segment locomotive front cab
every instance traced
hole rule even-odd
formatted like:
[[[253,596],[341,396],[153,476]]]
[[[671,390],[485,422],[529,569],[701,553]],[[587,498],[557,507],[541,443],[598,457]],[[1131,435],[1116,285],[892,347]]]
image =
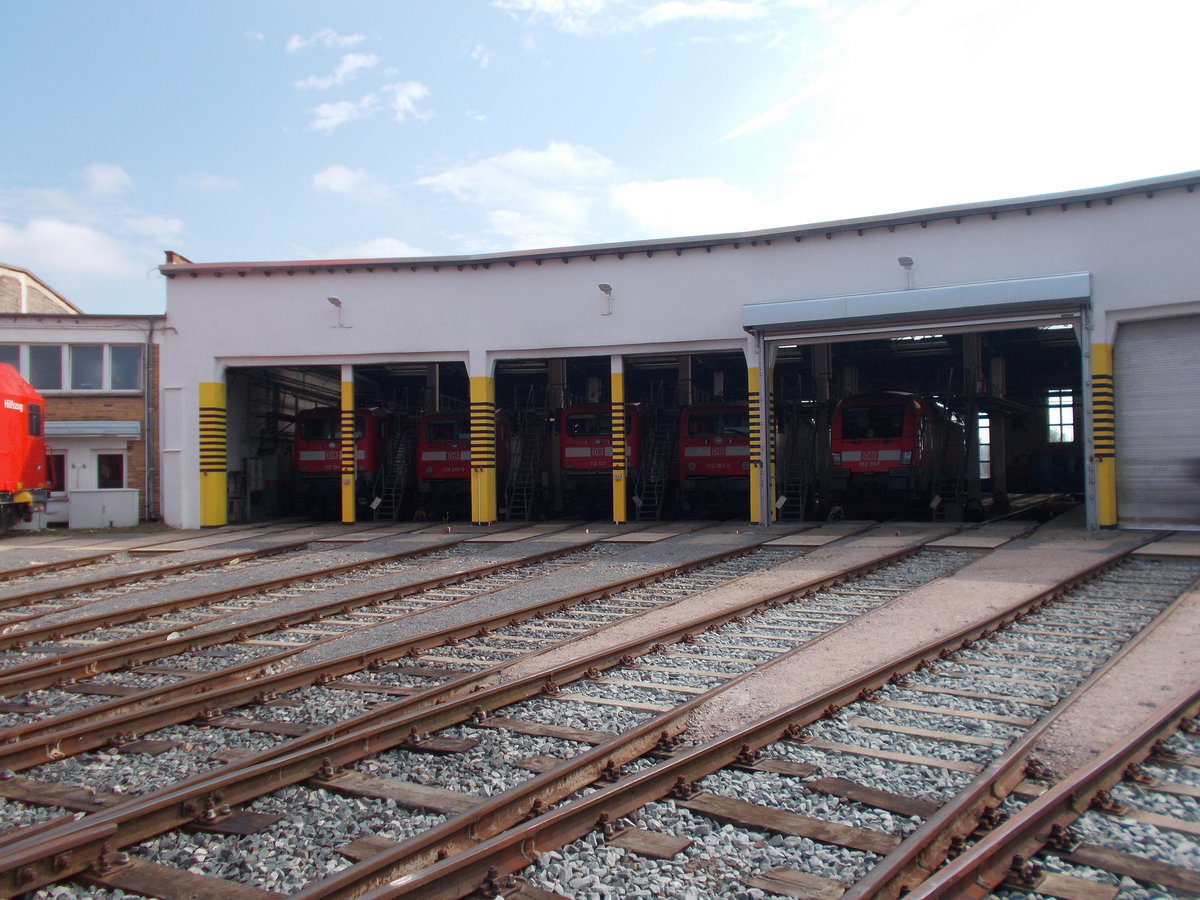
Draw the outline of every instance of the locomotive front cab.
[[[831,488],[836,498],[845,499],[848,495],[886,500],[907,501],[923,499],[931,489],[935,465],[933,446],[937,439],[936,415],[932,402],[915,395],[897,392],[844,398],[836,408],[831,421],[830,448]]]
[[[704,508],[716,511],[742,512],[749,501],[750,431],[748,406],[743,404],[685,408],[681,413],[677,446],[677,469],[681,509],[689,512]]]
[[[612,469],[613,447],[612,407],[602,404],[565,407],[560,416],[560,464],[565,478],[610,473]],[[640,463],[641,407],[635,404],[625,406],[626,469],[637,469]]]
[[[31,521],[33,512],[43,508],[49,497],[50,479],[44,436],[44,403],[40,395],[10,366],[0,363],[0,534],[17,521]]]
[[[469,478],[471,458],[471,433],[469,415],[465,411],[426,414],[421,420],[418,441],[417,464],[417,484],[427,491],[431,482],[460,480]]]
[[[329,407],[320,407],[302,411],[296,415],[293,466],[297,498],[302,507],[314,514],[331,514],[336,508],[340,493],[341,455],[341,409]],[[362,408],[355,412],[355,492],[357,504],[361,507],[369,503],[383,454],[384,434],[383,420],[374,409]]]

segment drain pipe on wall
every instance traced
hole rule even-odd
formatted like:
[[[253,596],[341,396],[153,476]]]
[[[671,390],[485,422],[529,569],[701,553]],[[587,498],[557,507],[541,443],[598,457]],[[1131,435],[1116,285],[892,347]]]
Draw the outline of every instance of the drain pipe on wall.
[[[145,432],[143,438],[144,444],[145,499],[143,521],[150,521],[154,508],[156,468],[152,442],[152,437],[155,433],[152,411],[152,392],[154,388],[152,381],[153,368],[151,355],[153,347],[152,338],[154,327],[154,318],[149,318],[147,327],[144,360],[144,373],[143,380]]]

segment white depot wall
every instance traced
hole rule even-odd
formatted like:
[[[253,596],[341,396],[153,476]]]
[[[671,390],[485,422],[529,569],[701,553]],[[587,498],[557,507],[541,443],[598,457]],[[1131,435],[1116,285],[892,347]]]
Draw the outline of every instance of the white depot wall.
[[[442,262],[437,272],[424,260],[417,268],[380,262],[369,272],[350,264],[303,262],[283,264],[237,264],[198,266],[192,271],[167,265],[167,328],[162,337],[162,387],[185,401],[177,459],[164,466],[164,513],[173,525],[197,525],[197,384],[222,379],[227,364],[346,363],[403,359],[468,359],[473,374],[483,374],[485,359],[511,355],[633,354],[671,348],[750,346],[740,323],[742,304],[900,290],[909,285],[897,257],[913,257],[913,288],[1081,272],[1091,273],[1097,341],[1111,341],[1116,320],[1128,311],[1200,303],[1200,255],[1194,252],[1194,235],[1200,232],[1200,196],[1177,186],[1168,190],[1132,192],[1105,199],[1004,210],[993,216],[977,207],[932,214],[924,224],[862,221],[863,228],[838,231],[829,238],[808,231],[799,243],[791,233],[746,235],[735,249],[728,236],[678,252],[663,243],[586,248],[591,255],[516,261]],[[605,296],[596,285],[612,284],[612,316]],[[342,317],[326,297],[339,297]]]

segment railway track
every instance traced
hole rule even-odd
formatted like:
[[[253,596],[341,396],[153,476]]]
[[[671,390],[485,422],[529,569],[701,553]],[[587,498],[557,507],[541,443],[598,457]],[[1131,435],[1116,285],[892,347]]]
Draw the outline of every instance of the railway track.
[[[805,553],[760,550],[774,565],[752,564],[739,574],[717,571],[734,560],[709,561],[710,583],[672,583],[665,572],[624,593],[611,584],[568,607],[559,600],[521,620],[511,617],[463,633],[439,632],[394,654],[360,658],[358,667],[315,683],[312,671],[278,696],[263,692],[233,716],[219,703],[199,723],[183,718],[157,733],[124,737],[123,746],[57,762],[21,760],[26,771],[0,781],[0,794],[17,800],[28,820],[0,840],[0,882],[9,897],[75,874],[90,884],[158,896],[269,896],[310,884],[302,896],[353,896],[403,878],[399,896],[464,896],[421,886],[433,874],[469,891],[501,884],[506,873],[526,867],[529,846],[543,846],[543,833],[517,841],[519,866],[504,856],[437,874],[521,833],[522,829],[635,779],[655,782],[672,765],[687,771],[716,739],[683,749],[672,744],[695,731],[695,717],[715,696],[729,694],[872,611],[893,607],[921,585],[953,573],[972,558],[944,550],[918,553],[919,540],[897,551],[879,552],[855,572],[827,572],[806,581],[796,575]],[[902,693],[815,727],[834,730],[797,741],[808,712],[733,739],[732,760],[749,772],[693,775],[684,780],[735,778],[721,788],[751,807],[760,779],[807,784],[835,810],[832,832],[849,828],[867,848],[816,841],[817,856],[831,852],[885,857],[903,842],[904,827],[881,843],[878,807],[865,827],[836,821],[839,809],[883,801],[885,818],[904,819],[912,832],[946,802],[830,773],[855,772],[849,760],[928,756],[953,794],[980,764],[1037,719],[1051,698],[940,686],[937,695],[916,683],[885,689]],[[840,729],[971,750],[963,759],[941,751],[856,753]],[[313,830],[302,861],[264,849],[296,832],[296,809],[325,809],[326,826]],[[621,801],[607,806],[580,832],[611,868],[615,836]],[[936,676],[960,685],[1013,654],[1027,662],[1037,650],[1019,643]],[[140,796],[87,791],[135,758],[150,777],[117,786]],[[626,847],[655,844],[652,814],[649,820],[626,822]],[[927,649],[866,679],[881,686],[900,670],[940,655],[944,648]],[[635,613],[644,633],[584,654],[601,635],[619,632]],[[767,733],[789,727],[789,756],[756,753]],[[564,896],[622,896],[577,874]],[[527,873],[527,894],[563,888],[552,874]],[[85,814],[78,822],[54,821],[51,801]],[[316,658],[345,639],[326,635],[307,651]],[[709,809],[685,814],[714,817],[724,801],[705,796]],[[823,699],[839,707],[866,687]],[[1125,638],[1094,628],[1111,645]],[[1019,669],[1013,684],[1038,681]],[[796,889],[786,881],[752,889]],[[815,816],[783,808],[782,818]],[[675,783],[648,802],[662,804]],[[713,875],[707,862],[689,875]],[[793,757],[823,753],[822,763]],[[1072,667],[1095,667],[1087,655]],[[678,817],[687,799],[670,804]],[[322,705],[339,709],[322,720]],[[1121,623],[1122,635],[1142,623]],[[712,890],[701,878],[691,890]],[[1061,625],[1039,629],[1061,635]],[[818,880],[829,876],[791,870]]]

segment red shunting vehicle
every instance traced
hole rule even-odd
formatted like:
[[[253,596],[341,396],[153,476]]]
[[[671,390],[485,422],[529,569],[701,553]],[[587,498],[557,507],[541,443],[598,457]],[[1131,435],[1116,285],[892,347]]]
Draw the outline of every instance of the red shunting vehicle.
[[[18,521],[30,521],[35,510],[43,507],[48,498],[50,486],[44,435],[44,400],[10,365],[0,363],[0,535]]]

